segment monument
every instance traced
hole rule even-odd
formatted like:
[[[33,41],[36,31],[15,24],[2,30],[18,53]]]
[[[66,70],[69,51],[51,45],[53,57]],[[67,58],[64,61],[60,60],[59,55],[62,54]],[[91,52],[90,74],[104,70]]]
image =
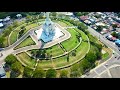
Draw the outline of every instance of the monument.
[[[46,19],[43,25],[42,24],[42,28],[40,28],[40,29],[35,31],[37,36],[38,40],[42,40],[46,43],[56,39],[64,35],[60,29],[61,28],[59,28],[53,23],[49,17],[49,13],[51,12],[46,12]]]

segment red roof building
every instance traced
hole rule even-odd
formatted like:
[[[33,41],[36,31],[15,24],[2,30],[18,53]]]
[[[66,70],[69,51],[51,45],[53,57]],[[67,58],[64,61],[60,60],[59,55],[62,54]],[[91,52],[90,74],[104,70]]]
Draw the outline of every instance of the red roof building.
[[[80,16],[80,19],[84,21],[88,19],[88,16]]]
[[[110,38],[114,41],[118,39],[116,37],[112,37]]]

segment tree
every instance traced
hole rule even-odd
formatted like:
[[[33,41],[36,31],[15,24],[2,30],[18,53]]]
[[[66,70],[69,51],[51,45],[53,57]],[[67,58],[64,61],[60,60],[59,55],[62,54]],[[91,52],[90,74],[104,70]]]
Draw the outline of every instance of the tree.
[[[44,78],[45,76],[45,72],[41,67],[40,69],[36,69],[33,74],[33,78]]]
[[[19,34],[19,38],[23,35],[25,30],[26,30],[25,26],[22,26],[20,31]]]
[[[57,13],[56,12],[52,12],[52,16],[55,17],[56,17]]]
[[[114,37],[118,38],[118,34],[115,32],[114,31],[111,35]]]
[[[32,19],[33,18],[29,15],[27,15],[26,18],[26,22],[30,22]]]
[[[102,26],[97,26],[97,29],[95,29],[99,32],[101,32],[103,28]]]
[[[17,61],[11,65],[12,72],[13,70],[17,75],[21,74],[23,68],[21,63]]]
[[[36,57],[37,53],[37,50],[32,50],[31,52],[32,56]]]
[[[82,74],[89,68],[91,67],[90,61],[89,63],[88,60],[84,58],[85,59],[81,60],[81,62],[79,64],[79,68],[83,69],[81,70],[82,72]]]
[[[17,61],[17,59],[14,55],[10,54],[12,55],[8,55],[5,59],[6,64],[10,65],[10,66]]]
[[[85,58],[92,64],[96,61],[97,57],[95,53],[93,52],[95,51],[90,50],[86,56]]]
[[[74,78],[75,77],[79,77],[82,73],[81,72],[81,68],[79,68],[79,64],[73,64],[75,65],[71,66],[70,71],[70,77]]]
[[[117,24],[112,24],[112,26],[114,29],[117,28]]]
[[[0,48],[4,47],[4,43],[3,43],[5,39],[4,37],[0,36]]]
[[[61,70],[60,75],[61,78],[67,78],[68,77],[67,74],[68,76],[68,71],[66,70]]]
[[[46,78],[56,78],[56,75],[57,73],[55,69],[48,69],[46,73]]]
[[[11,25],[9,26],[3,31],[4,35],[4,36],[8,36],[13,29],[13,27]]]
[[[24,67],[23,75],[24,76],[22,77],[31,78],[31,76],[33,72],[33,70],[28,67]]]
[[[19,21],[14,21],[13,23],[13,27],[17,27],[19,25],[18,22]]]
[[[72,52],[72,56],[76,56],[76,51],[74,49]]]

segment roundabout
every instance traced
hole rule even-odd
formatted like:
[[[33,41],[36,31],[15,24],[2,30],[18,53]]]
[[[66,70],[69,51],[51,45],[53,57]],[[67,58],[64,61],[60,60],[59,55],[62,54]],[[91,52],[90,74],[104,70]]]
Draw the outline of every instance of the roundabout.
[[[4,50],[0,52],[0,53],[4,54],[0,57],[0,61],[4,61],[4,60],[8,55],[12,54],[16,56],[18,60],[22,63],[23,66],[27,66],[31,68],[31,69],[40,68],[47,70],[51,68],[57,69],[61,69],[69,67],[83,59],[88,52],[89,52],[90,46],[89,39],[86,34],[82,31],[73,26],[67,26],[67,23],[65,27],[56,22],[55,25],[56,26],[62,31],[63,35],[58,36],[59,35],[59,33],[55,35],[58,37],[52,40],[52,38],[50,41],[46,42],[44,40],[38,39],[38,37],[36,33],[34,32],[37,30],[41,30],[39,29],[43,26],[37,24],[35,25],[31,28],[27,28],[22,36],[18,38],[18,32],[20,32],[20,30],[18,31],[13,31],[9,37],[9,40],[10,46],[5,48]],[[16,34],[17,39],[14,39],[12,42],[10,38],[12,37],[13,40],[13,33],[14,35]],[[25,25],[26,27],[26,24],[22,24]]]

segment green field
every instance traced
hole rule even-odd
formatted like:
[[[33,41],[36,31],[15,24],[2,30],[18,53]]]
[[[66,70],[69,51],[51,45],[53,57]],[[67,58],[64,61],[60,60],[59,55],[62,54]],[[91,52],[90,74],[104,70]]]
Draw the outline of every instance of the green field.
[[[53,57],[56,56],[63,54],[64,52],[60,46],[58,45],[54,45],[56,46],[52,46],[51,48],[46,49],[46,52],[50,54],[52,54]]]
[[[16,49],[21,48],[26,46],[35,45],[35,43],[30,36],[28,37],[21,43],[16,47],[14,48]]]
[[[61,67],[67,65],[76,61],[80,61],[78,60],[82,59],[82,57],[86,55],[87,50],[89,49],[89,44],[86,42],[84,42],[82,41],[80,46],[76,49],[76,56],[72,56],[71,53],[69,57],[69,62],[67,62],[67,56],[63,56],[62,58],[53,59],[54,63],[56,66],[57,67]]]
[[[102,59],[105,60],[109,57],[109,53],[107,52],[104,54],[102,54]]]
[[[32,23],[34,24],[28,23],[29,24],[25,23],[21,25],[16,28],[16,30],[14,30],[9,38],[10,38],[10,44],[12,44],[16,42],[18,37],[18,35],[20,31],[22,26],[25,26],[26,29],[23,34],[24,34],[32,28],[34,28],[38,26],[38,24],[36,23]],[[39,21],[43,21],[43,19],[41,20],[40,18]]]
[[[25,33],[31,29],[38,26],[38,24],[36,23],[32,23],[34,24],[31,24],[25,27],[27,29],[23,32]]]
[[[71,35],[70,39],[67,40],[61,43],[67,51],[69,51],[76,47],[79,43],[77,37],[76,39],[76,35],[79,33],[77,32],[73,29],[68,29],[68,31],[69,31]]]
[[[22,62],[30,67],[34,68],[32,67],[34,67],[36,62],[35,59],[30,58],[25,52],[15,55],[20,58],[21,62]]]
[[[68,65],[75,62],[75,61],[79,61],[81,59],[85,56],[87,51],[88,51],[89,47],[89,43],[87,42],[82,41],[80,45],[76,50],[76,56],[72,56],[70,52],[69,61],[68,63],[67,60],[67,55],[65,56],[60,57],[55,59],[51,59],[53,60],[53,64],[52,61],[48,60],[49,61],[44,61],[44,63],[41,63],[41,62],[37,65],[40,67],[44,68],[45,69],[49,69],[47,68],[53,67],[54,64],[54,67],[58,68],[63,66]],[[81,31],[80,32],[84,40],[87,40],[87,36]]]
[[[83,58],[84,58],[84,57],[89,49],[89,42],[87,42],[88,40],[87,35],[86,37],[85,33],[80,30],[76,29],[68,29],[68,30],[70,33],[71,34],[71,38],[61,43],[67,51],[69,51],[76,47],[79,43],[79,42],[76,36],[79,32],[81,34],[82,40],[80,44],[76,50],[76,56],[72,56],[72,54],[70,51],[69,57],[69,61],[67,61],[67,59],[68,55],[63,56],[55,59],[49,60],[40,60],[37,67],[40,68],[46,69],[53,68],[59,68],[63,66],[69,65],[79,61]],[[50,48],[46,49],[46,53],[47,53],[51,54],[52,52],[52,56],[55,56],[63,54],[64,52],[60,47],[59,45],[56,45]],[[31,61],[31,58],[25,53],[21,54],[23,53],[16,55],[19,56],[23,62]],[[31,41],[27,40],[26,42],[26,40],[21,43],[24,43],[24,45],[22,44],[21,46],[21,44],[18,46],[16,47],[21,47],[22,45],[22,47],[29,44],[27,43]],[[31,51],[29,51],[27,52],[31,53]],[[34,60],[32,59],[32,61],[36,61]],[[28,60],[23,59],[25,58]]]
[[[53,67],[52,62],[51,60],[43,60],[39,62],[37,67],[39,68],[48,69]]]
[[[54,21],[57,22],[60,26],[64,27],[71,26],[74,26],[72,24],[66,21]]]
[[[11,34],[9,38],[10,42],[10,44],[12,44],[16,42],[18,37],[19,32],[21,28],[21,27],[26,25],[26,23],[25,23],[21,25],[14,30]]]

